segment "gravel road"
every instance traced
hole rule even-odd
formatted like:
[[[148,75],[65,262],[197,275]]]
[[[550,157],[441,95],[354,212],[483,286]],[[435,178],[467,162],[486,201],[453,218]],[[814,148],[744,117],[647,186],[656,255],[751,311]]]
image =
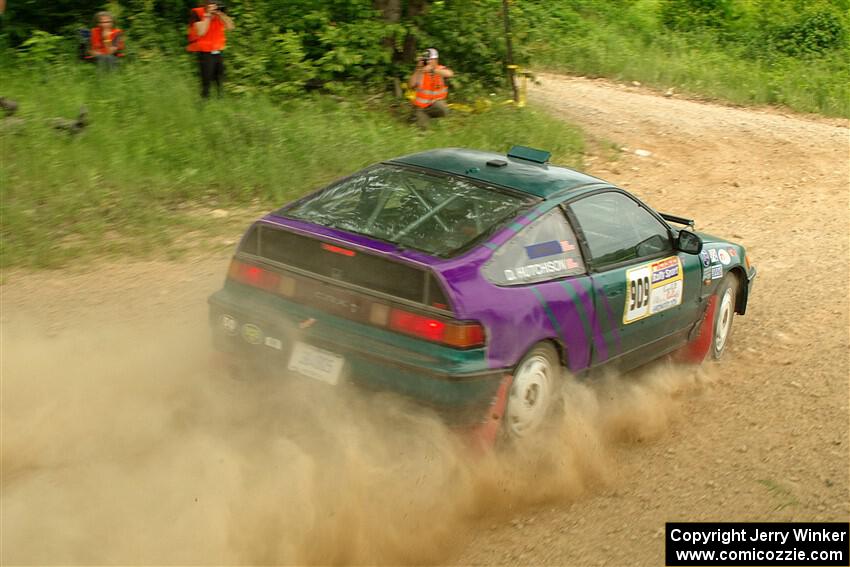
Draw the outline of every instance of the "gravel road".
[[[850,514],[848,422],[850,335],[848,320],[848,236],[850,232],[850,134],[846,122],[785,115],[772,110],[743,109],[662,96],[644,89],[598,80],[542,75],[529,100],[577,124],[596,137],[596,156],[588,156],[593,173],[631,190],[658,209],[696,219],[698,229],[736,239],[746,246],[759,272],[747,315],[737,319],[731,355],[709,371],[708,385],[693,395],[683,396],[665,434],[651,443],[623,443],[608,460],[614,475],[609,488],[563,506],[547,506],[521,514],[518,522],[497,523],[479,533],[455,561],[459,564],[663,565],[663,528],[665,521],[847,521]],[[612,162],[606,150],[612,144],[622,148],[621,158]],[[636,149],[649,151],[649,157],[637,156]]]

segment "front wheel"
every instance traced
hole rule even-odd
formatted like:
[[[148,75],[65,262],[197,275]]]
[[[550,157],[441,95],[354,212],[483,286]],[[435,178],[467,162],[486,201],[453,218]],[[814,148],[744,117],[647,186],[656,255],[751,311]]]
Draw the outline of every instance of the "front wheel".
[[[551,414],[558,395],[559,378],[562,370],[558,353],[552,345],[547,343],[540,343],[530,350],[516,367],[512,384],[508,397],[504,418],[504,431],[509,439],[529,437],[541,428],[546,420]]]
[[[714,360],[719,360],[725,351],[731,334],[735,311],[737,290],[738,286],[737,279],[733,274],[728,274],[722,281],[716,293],[717,302],[711,347],[711,355]]]

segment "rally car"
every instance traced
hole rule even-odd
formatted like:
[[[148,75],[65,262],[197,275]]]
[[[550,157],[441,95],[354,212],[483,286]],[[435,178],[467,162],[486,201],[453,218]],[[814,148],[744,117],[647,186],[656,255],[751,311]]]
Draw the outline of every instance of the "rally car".
[[[209,298],[214,345],[238,369],[248,368],[285,379],[313,380],[332,386],[348,384],[396,392],[433,408],[452,426],[473,428],[485,438],[519,439],[538,431],[552,409],[561,380],[594,375],[602,367],[626,371],[669,353],[694,361],[720,357],[726,349],[735,313],[744,315],[755,272],[742,245],[693,231],[693,221],[657,212],[627,192],[603,180],[567,168],[549,165],[549,152],[517,146],[504,155],[466,149],[440,149],[392,159],[364,169],[267,214],[248,229],[235,252],[223,288]]]

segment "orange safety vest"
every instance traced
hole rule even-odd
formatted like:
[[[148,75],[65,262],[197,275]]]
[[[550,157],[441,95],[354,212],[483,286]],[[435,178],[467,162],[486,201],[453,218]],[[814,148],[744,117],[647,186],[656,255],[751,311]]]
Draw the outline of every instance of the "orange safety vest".
[[[437,101],[447,99],[448,88],[442,76],[435,72],[423,72],[422,78],[416,91],[416,95],[413,104],[418,107],[423,108],[427,108]],[[444,66],[438,65],[437,69],[444,69]]]
[[[191,52],[205,52],[220,51],[224,49],[226,43],[225,28],[224,24],[220,18],[212,18],[209,23],[206,35],[200,36],[195,32],[195,23],[204,19],[206,9],[202,8],[193,8],[192,12],[196,18],[188,24],[188,36],[189,44],[186,49]]]
[[[108,42],[103,41],[101,27],[96,27],[91,30],[90,37],[90,44],[93,51],[98,54],[105,55],[109,55],[106,44],[106,42],[118,48],[114,55],[120,57],[124,57],[123,48],[124,50],[123,31],[114,27],[109,33]]]

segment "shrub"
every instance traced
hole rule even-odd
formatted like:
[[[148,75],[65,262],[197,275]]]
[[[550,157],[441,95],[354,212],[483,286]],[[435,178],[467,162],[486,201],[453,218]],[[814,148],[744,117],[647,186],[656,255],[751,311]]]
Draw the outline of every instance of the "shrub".
[[[821,54],[840,47],[845,44],[847,32],[839,15],[833,10],[826,8],[812,10],[804,14],[800,20],[777,28],[773,33],[773,43],[779,51],[792,56],[810,54]]]
[[[694,31],[704,29],[713,29],[718,30],[726,28],[732,17],[732,5],[731,0],[663,0],[659,9],[661,23],[669,29],[679,31]]]
[[[65,38],[38,30],[34,30],[28,39],[24,41],[20,48],[21,59],[29,66],[41,67],[53,64],[62,59],[67,58],[70,51],[68,47],[69,43]]]

